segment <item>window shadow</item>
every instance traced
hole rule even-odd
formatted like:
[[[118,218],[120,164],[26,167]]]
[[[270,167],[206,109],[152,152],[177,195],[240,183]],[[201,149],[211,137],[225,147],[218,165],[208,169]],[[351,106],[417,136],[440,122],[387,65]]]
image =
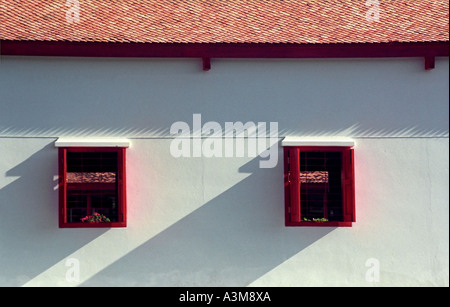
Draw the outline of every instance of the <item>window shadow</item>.
[[[259,159],[254,159],[239,169],[240,173],[251,173],[248,177],[194,211],[127,254],[81,284],[81,286],[107,286],[111,285],[132,286],[246,286],[266,273],[303,250],[335,229],[334,227],[284,227],[284,204],[279,201],[283,197],[282,162],[274,169],[259,169]]]
[[[13,180],[0,189],[0,286],[21,286],[99,236],[108,230],[106,229],[58,229],[58,192],[56,188],[57,182],[57,166],[58,158],[53,139],[46,145],[42,147],[21,163],[6,171],[6,180]],[[2,148],[2,155],[8,157],[13,154],[8,152],[7,148]],[[63,280],[66,276],[60,276]]]

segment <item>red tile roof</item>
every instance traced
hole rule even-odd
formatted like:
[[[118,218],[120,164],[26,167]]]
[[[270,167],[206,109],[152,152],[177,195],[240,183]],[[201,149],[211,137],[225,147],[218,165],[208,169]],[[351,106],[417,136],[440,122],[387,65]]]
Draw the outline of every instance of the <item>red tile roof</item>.
[[[328,183],[329,181],[329,176],[328,171],[301,171],[300,174],[300,182],[305,184],[310,183]]]
[[[360,43],[383,42],[418,42],[449,41],[449,0],[379,0],[379,22],[369,22],[366,18],[366,13],[375,7],[366,6],[366,0],[203,0],[79,0],[79,22],[68,23],[66,14],[70,7],[66,6],[66,0],[0,0],[0,40],[25,40],[54,41],[178,43]],[[78,0],[69,0],[73,3]]]
[[[67,175],[67,183],[115,183],[116,181],[116,174],[113,172],[68,172]]]

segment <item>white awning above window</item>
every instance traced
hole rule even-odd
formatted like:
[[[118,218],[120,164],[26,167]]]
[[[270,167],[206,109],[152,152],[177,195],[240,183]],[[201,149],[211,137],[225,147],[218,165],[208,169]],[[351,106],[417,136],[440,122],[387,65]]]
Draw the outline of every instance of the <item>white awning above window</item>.
[[[130,147],[131,143],[129,139],[115,138],[67,138],[58,138],[55,142],[55,147]]]
[[[351,139],[341,138],[312,138],[292,137],[286,137],[281,141],[282,146],[336,146],[351,147],[355,146],[355,142]]]

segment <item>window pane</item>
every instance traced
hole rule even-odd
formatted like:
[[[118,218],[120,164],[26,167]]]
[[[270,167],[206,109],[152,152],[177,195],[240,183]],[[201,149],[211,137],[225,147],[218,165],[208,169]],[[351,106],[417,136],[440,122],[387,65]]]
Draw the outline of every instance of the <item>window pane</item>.
[[[341,161],[341,152],[300,152],[300,174],[301,212],[301,216],[308,219],[319,218],[325,218],[331,221],[339,221],[343,219],[342,210],[342,196],[341,173],[342,162]]]
[[[82,222],[81,218],[97,213],[102,214],[113,222],[119,221],[119,217],[117,197],[116,191],[104,190],[69,190],[67,193],[67,223],[77,223]]]
[[[118,161],[117,156],[117,152],[67,152],[67,172],[81,172],[79,173],[88,172],[117,172],[117,167]]]
[[[87,214],[87,195],[82,194],[82,192],[78,191],[68,191],[67,196],[67,222],[70,223],[77,222],[81,222],[81,218],[85,217]]]
[[[110,222],[114,222],[118,221],[118,214],[117,199],[115,194],[106,193],[104,194],[96,194],[91,196],[91,201],[92,213],[96,212],[104,215],[112,221]]]

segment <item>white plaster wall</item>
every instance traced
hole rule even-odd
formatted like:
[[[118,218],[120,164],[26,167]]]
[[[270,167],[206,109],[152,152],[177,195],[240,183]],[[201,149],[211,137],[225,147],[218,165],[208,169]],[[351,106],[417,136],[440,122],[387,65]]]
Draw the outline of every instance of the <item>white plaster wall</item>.
[[[211,72],[203,73],[198,60],[118,59],[68,59],[1,57],[0,71],[0,286],[92,286],[96,285],[215,286],[449,286],[449,221],[448,63],[448,59],[438,59],[434,71],[424,71],[422,59],[325,60],[213,60]],[[279,162],[275,168],[259,169],[260,158],[174,158],[170,153],[170,124],[180,120],[191,123],[193,113],[201,113],[203,121],[279,122],[280,139],[285,135],[342,136],[353,137],[356,142],[356,180],[357,222],[350,228],[284,228],[284,201],[282,177],[282,149],[278,146]],[[132,142],[127,158],[128,227],[124,229],[59,229],[57,218],[57,152],[53,142],[62,135],[128,136]],[[377,259],[380,269],[379,282],[367,280],[367,259]],[[71,278],[73,259],[79,264],[79,281]]]
[[[281,135],[336,135],[366,137],[430,137],[448,136],[448,97],[448,58],[436,58],[436,69],[425,72],[423,58],[403,59],[337,59],[287,59],[283,60],[269,59],[213,59],[211,71],[202,72],[200,59],[163,59],[25,58],[3,56],[0,63],[0,89],[2,108],[0,120],[0,136],[29,136],[33,137],[92,136],[167,137],[171,124],[177,121],[192,122],[192,114],[201,113],[203,122],[214,121],[222,124],[227,121],[278,122]]]

